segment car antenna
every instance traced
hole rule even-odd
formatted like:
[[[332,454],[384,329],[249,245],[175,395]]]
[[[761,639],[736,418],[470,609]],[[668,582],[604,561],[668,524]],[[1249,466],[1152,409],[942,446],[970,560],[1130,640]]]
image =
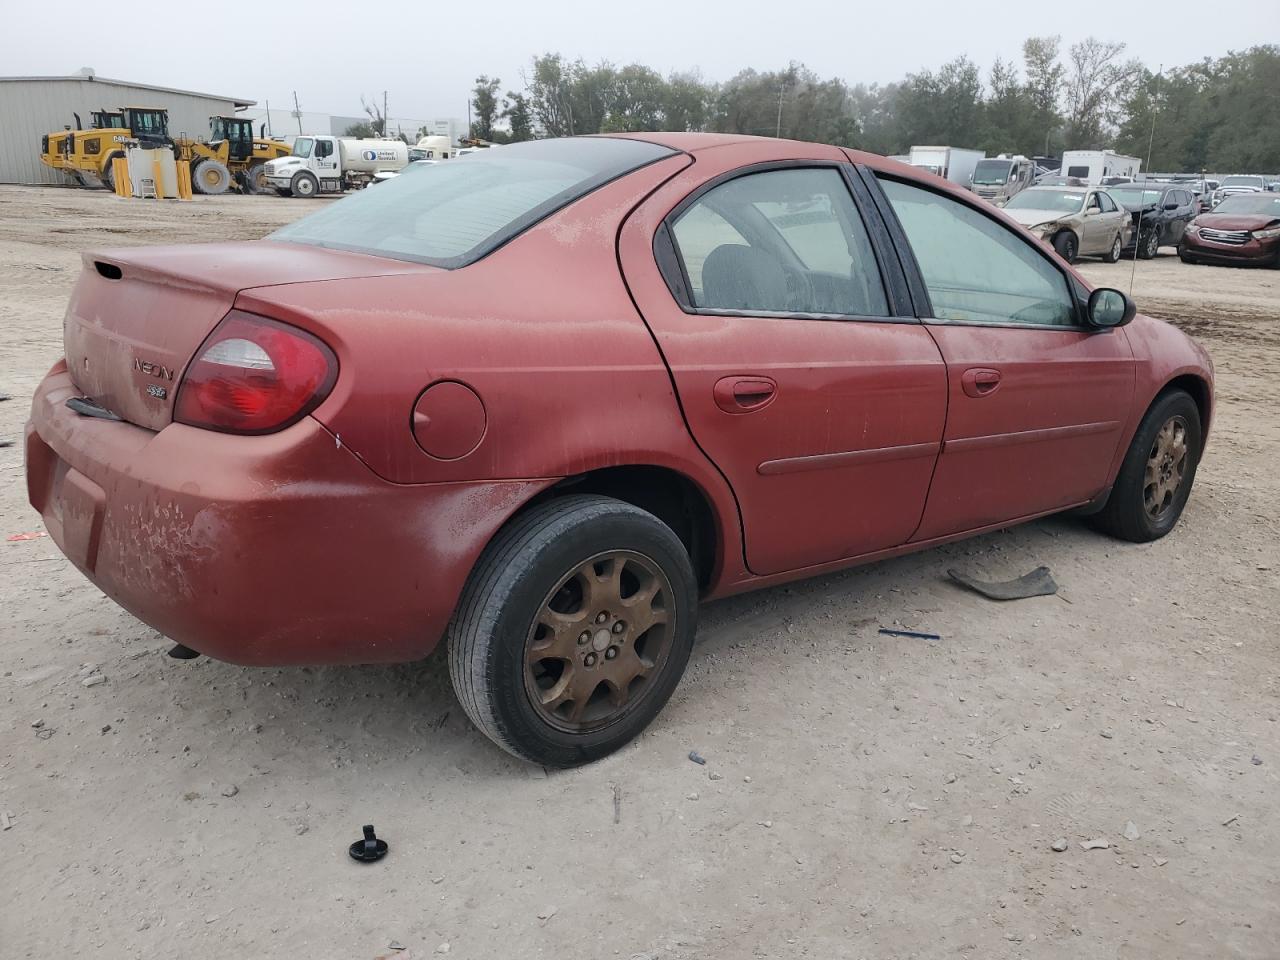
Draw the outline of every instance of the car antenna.
[[[1134,247],[1131,270],[1130,286],[1128,293],[1132,300],[1141,233],[1142,222],[1145,205],[1142,201],[1142,196],[1146,189],[1140,186],[1139,203],[1139,214],[1136,232],[1134,238]],[[1152,96],[1152,113],[1148,152],[1146,160],[1146,173],[1150,173],[1157,112],[1156,98],[1158,93],[1159,82],[1162,76],[1163,66],[1161,62],[1155,78],[1155,83]]]

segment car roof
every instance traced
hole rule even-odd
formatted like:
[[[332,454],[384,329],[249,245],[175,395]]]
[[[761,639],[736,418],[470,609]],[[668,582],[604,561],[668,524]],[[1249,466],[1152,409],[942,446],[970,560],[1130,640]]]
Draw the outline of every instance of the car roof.
[[[1090,190],[1104,189],[1100,187],[1086,186],[1062,185],[1058,186],[1052,185],[1034,185],[1027,188],[1027,192],[1034,191],[1051,191],[1057,193],[1084,193]]]

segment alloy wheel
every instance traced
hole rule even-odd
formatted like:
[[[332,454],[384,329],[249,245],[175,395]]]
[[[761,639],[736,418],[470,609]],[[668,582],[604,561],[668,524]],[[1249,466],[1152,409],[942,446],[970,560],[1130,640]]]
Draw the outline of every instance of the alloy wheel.
[[[674,634],[671,585],[655,561],[637,552],[618,550],[597,554],[566,574],[543,601],[525,643],[525,689],[535,710],[546,723],[565,732],[583,733],[604,727],[635,707],[644,698],[666,661]]]
[[[1144,507],[1149,517],[1154,520],[1160,519],[1173,503],[1187,471],[1188,462],[1187,423],[1181,416],[1175,416],[1166,421],[1157,433],[1150,450],[1145,471],[1143,493]]]

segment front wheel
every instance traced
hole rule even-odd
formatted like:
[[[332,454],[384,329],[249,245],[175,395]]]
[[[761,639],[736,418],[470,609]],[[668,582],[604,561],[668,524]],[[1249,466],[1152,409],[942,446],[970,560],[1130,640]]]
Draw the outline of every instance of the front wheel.
[[[465,588],[449,637],[450,672],[458,699],[474,724],[499,746],[518,757],[548,766],[571,767],[603,757],[631,741],[656,717],[676,687],[688,661],[696,628],[697,586],[688,552],[671,528],[650,513],[612,498],[582,495],[560,498],[532,509],[510,523],[483,552]]]
[[[226,193],[233,181],[227,167],[219,161],[212,159],[204,159],[192,170],[192,185],[195,191],[204,195],[220,195]]]
[[[1193,265],[1199,262],[1196,258],[1189,254],[1184,245],[1179,245],[1178,250],[1179,259],[1184,263]],[[1280,264],[1280,256],[1276,259],[1279,266]]]
[[[319,184],[314,175],[308,172],[300,172],[291,179],[291,192],[294,197],[309,198],[316,196],[319,192]]]
[[[250,165],[243,175],[243,186],[244,192],[255,195],[265,193],[271,188],[266,178],[266,165],[263,160]]]
[[[1059,255],[1069,264],[1075,263],[1078,251],[1078,241],[1074,234],[1068,231],[1063,231],[1053,238],[1052,245]]]
[[[1178,390],[1166,394],[1157,399],[1140,423],[1119,472],[1106,506],[1094,518],[1095,525],[1114,536],[1135,542],[1146,542],[1158,539],[1171,531],[1178,521],[1191,491],[1201,452],[1202,430],[1198,407],[1188,393]]]
[[[1108,263],[1117,263],[1121,258],[1123,241],[1120,233],[1117,233],[1108,252],[1104,257],[1104,261]]]

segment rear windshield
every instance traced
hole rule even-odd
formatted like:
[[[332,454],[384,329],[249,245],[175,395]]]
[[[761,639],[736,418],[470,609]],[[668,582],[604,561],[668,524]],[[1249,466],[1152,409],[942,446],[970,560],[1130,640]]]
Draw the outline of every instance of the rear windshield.
[[[563,138],[495,147],[444,161],[367,188],[275,232],[269,239],[326,247],[451,268],[474,262],[549,214],[615,178],[676,152],[666,147],[642,141],[611,138]]]

